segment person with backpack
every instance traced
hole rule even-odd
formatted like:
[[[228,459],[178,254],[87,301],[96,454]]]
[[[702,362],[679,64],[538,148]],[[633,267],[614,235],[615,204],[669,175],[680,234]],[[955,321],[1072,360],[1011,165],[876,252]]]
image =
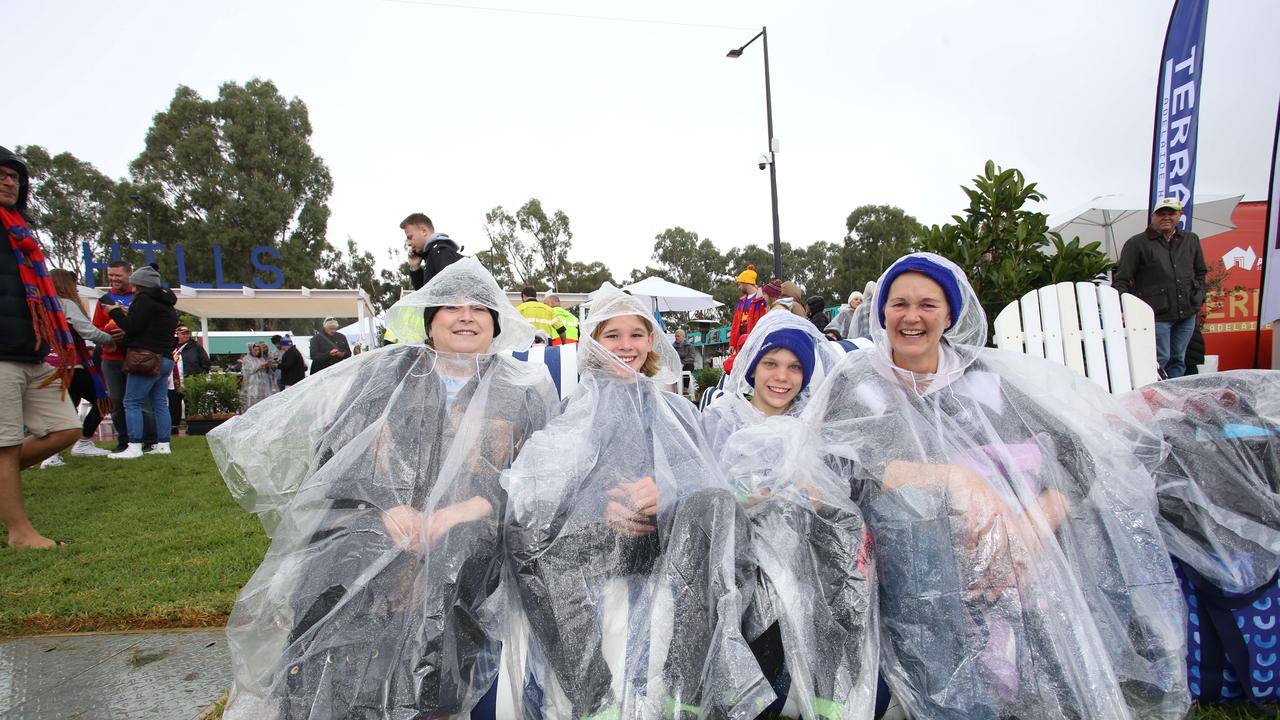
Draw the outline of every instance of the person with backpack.
[[[433,277],[444,268],[461,258],[461,248],[446,234],[436,232],[433,224],[429,217],[422,213],[413,213],[403,220],[400,227],[405,233],[411,282],[415,290],[420,289]]]

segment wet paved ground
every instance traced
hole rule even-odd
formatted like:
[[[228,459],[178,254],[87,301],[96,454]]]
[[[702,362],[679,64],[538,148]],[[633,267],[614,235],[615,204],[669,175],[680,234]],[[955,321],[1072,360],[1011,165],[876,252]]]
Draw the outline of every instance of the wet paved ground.
[[[88,634],[23,638],[0,641],[0,718],[7,720],[114,720],[120,718],[153,718],[165,720],[191,720],[222,696],[232,681],[224,631],[217,630],[150,633]]]

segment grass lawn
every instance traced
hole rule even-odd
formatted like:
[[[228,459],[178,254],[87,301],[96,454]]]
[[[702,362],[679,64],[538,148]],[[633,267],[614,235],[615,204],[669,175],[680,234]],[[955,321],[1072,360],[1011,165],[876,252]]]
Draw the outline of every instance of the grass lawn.
[[[48,537],[69,541],[63,549],[44,551],[13,551],[4,546],[8,536],[0,529],[0,636],[99,630],[219,626],[225,623],[237,593],[261,560],[269,543],[256,518],[234,503],[217,473],[204,437],[174,437],[172,456],[148,456],[126,461],[103,458],[72,458],[64,451],[65,467],[22,472],[26,510],[36,527]]]

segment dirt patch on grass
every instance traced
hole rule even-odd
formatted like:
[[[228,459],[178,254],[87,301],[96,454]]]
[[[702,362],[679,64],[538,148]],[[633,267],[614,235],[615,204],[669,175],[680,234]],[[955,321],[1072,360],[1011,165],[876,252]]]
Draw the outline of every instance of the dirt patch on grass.
[[[0,628],[0,637],[12,637],[44,634],[136,630],[187,629],[222,627],[226,624],[228,614],[191,609],[183,609],[170,612],[124,617],[101,617],[89,615],[78,615],[63,617],[40,614],[21,619],[6,627]]]

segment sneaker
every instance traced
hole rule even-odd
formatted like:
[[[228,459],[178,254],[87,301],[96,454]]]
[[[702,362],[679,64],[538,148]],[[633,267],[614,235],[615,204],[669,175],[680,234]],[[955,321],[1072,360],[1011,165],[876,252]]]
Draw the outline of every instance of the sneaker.
[[[118,452],[111,453],[107,456],[111,459],[130,459],[142,457],[142,443],[129,443],[125,450]]]
[[[170,443],[166,442],[158,442],[152,446],[149,452],[151,454],[155,454],[166,455],[171,454]]]
[[[142,452],[146,453],[153,452],[155,445],[155,443],[144,443],[142,446]]]
[[[40,465],[40,469],[44,469],[52,467],[60,467],[65,465],[65,462],[59,454],[54,454],[43,461]]]
[[[82,438],[75,443],[70,452],[71,456],[76,457],[97,457],[109,455],[109,451],[98,447],[92,441]]]

